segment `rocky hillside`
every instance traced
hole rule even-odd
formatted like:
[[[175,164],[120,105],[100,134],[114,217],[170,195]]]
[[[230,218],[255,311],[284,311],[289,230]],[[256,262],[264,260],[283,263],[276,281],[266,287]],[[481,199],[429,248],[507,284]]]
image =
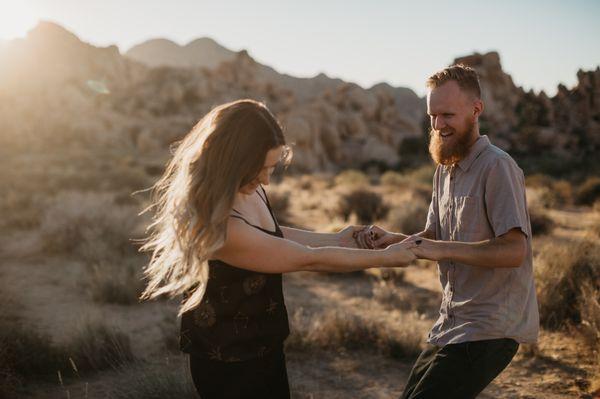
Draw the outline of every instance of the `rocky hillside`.
[[[139,163],[151,162],[162,165],[168,157],[170,145],[188,132],[195,122],[215,105],[239,98],[254,98],[266,102],[283,123],[288,141],[295,144],[292,170],[309,172],[359,168],[371,164],[389,167],[400,165],[420,151],[422,161],[426,126],[425,101],[407,88],[396,88],[384,83],[368,89],[321,74],[312,78],[297,78],[281,74],[269,67],[258,63],[245,51],[228,54],[232,57],[209,68],[206,55],[191,59],[189,66],[151,66],[132,59],[131,54],[123,56],[115,46],[100,48],[83,42],[57,24],[42,22],[23,39],[5,42],[0,48],[0,157],[5,161],[15,158],[28,165],[27,157],[34,158],[44,171],[58,159],[69,166],[77,156],[89,163],[112,164],[115,157]],[[525,157],[544,155],[552,163],[562,167],[566,164],[555,160],[583,159],[598,151],[600,112],[600,70],[579,73],[579,84],[571,90],[561,86],[556,97],[522,91],[502,69],[498,53],[477,54],[455,60],[472,65],[481,73],[486,107],[482,126],[500,145],[515,154]],[[169,47],[168,43],[159,40],[153,42]],[[204,41],[196,41],[187,46],[193,47]]]
[[[356,85],[320,75],[311,79],[301,79],[279,74],[271,68],[258,64],[244,50],[215,68],[193,67],[151,67],[122,56],[116,47],[100,48],[84,43],[71,33],[52,23],[41,23],[24,39],[11,42],[3,49],[0,70],[0,138],[3,152],[11,153],[41,149],[48,156],[53,148],[63,153],[69,148],[119,148],[121,152],[138,159],[167,157],[169,145],[187,133],[197,120],[215,105],[230,100],[247,97],[265,101],[285,126],[288,140],[295,144],[294,169],[303,171],[336,170],[347,167],[360,167],[369,162],[378,162],[393,166],[400,160],[398,149],[403,139],[422,135],[421,123],[424,113],[423,100],[410,90],[381,85],[366,90]]]
[[[515,85],[511,77],[502,70],[499,53],[491,52],[483,55],[479,54],[458,58],[453,62],[466,64],[475,68],[480,75],[484,101],[486,108],[482,117],[482,130],[494,137],[495,142],[515,155],[523,159],[526,164],[535,163],[530,169],[540,168],[559,174],[572,165],[577,165],[600,153],[600,67],[593,71],[581,71],[577,72],[578,84],[571,89],[559,84],[557,94],[551,98],[542,91],[539,95],[531,91],[527,92]],[[593,164],[589,166],[598,172],[598,167]]]

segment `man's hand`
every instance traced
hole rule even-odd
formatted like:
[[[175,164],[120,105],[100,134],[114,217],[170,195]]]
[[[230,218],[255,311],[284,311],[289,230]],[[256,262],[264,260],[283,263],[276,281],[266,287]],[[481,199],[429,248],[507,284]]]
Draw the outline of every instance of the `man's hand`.
[[[356,240],[359,246],[366,249],[382,249],[401,241],[402,236],[385,230],[378,226],[372,225],[357,233]]]
[[[336,233],[338,240],[338,246],[342,247],[351,248],[362,248],[358,244],[356,237],[361,232],[365,230],[369,226],[356,225],[358,226],[349,226],[343,229]]]
[[[413,244],[415,245],[410,248],[417,258],[422,259],[426,259],[434,261],[441,261],[444,257],[444,251],[443,243],[439,241],[432,240],[426,239],[420,236],[414,235],[409,237],[402,241],[402,243]]]

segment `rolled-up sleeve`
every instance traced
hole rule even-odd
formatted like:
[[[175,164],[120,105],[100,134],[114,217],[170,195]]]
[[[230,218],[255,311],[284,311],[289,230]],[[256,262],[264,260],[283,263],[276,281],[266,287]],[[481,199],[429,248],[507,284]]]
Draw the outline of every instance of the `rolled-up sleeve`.
[[[491,168],[486,180],[485,187],[485,202],[487,217],[496,237],[500,236],[515,228],[519,228],[524,234],[530,237],[530,228],[526,202],[524,179],[523,173],[512,159],[503,157],[497,159],[495,163]]]

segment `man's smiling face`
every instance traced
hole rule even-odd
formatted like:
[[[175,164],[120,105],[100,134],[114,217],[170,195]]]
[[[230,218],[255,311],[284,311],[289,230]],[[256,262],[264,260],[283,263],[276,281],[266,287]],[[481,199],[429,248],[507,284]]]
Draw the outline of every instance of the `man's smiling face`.
[[[431,124],[429,149],[432,157],[436,163],[447,165],[460,161],[467,154],[470,147],[478,137],[476,126],[477,118],[481,111],[481,100],[461,89],[456,81],[451,80],[438,87],[430,89],[427,96],[427,110]]]

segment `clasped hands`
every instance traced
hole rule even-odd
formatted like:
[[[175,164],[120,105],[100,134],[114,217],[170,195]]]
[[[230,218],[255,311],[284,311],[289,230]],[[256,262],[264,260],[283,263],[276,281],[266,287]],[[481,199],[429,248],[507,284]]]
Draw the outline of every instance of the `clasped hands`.
[[[387,231],[379,226],[373,225],[367,226],[351,226],[344,229],[339,232],[341,242],[343,246],[367,249],[385,249],[392,245],[401,244],[415,255],[415,258],[439,261],[442,257],[441,249],[437,241],[428,239],[417,235],[412,235],[408,236]]]

